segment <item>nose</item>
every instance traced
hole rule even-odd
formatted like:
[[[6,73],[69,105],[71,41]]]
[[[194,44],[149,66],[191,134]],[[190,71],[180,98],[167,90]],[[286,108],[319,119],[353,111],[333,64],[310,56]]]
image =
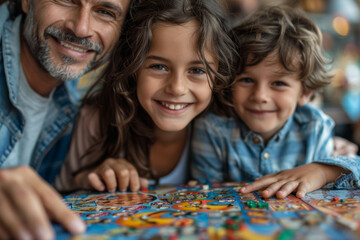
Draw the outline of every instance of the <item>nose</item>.
[[[186,94],[187,89],[186,82],[186,77],[184,74],[178,73],[174,73],[169,76],[167,84],[165,90],[168,93],[172,95],[179,96]]]
[[[256,87],[255,85],[252,91],[252,100],[257,102],[260,103],[265,103],[269,101],[269,92],[266,86],[257,85]]]
[[[91,11],[90,7],[86,6],[83,6],[71,12],[71,16],[66,20],[65,27],[69,29],[79,38],[84,38],[91,37],[91,28],[92,30],[91,21]]]

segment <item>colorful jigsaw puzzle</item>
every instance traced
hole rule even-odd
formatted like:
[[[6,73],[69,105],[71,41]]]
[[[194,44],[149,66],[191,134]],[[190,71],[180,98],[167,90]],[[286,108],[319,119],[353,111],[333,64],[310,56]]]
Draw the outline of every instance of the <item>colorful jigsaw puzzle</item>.
[[[59,226],[55,225],[57,239],[87,239],[91,240],[110,239],[226,239],[252,239],[256,240],[275,239],[281,240],[290,239],[360,239],[360,190],[319,190],[309,194],[304,199],[299,199],[292,195],[282,200],[274,198],[265,199],[257,192],[242,195],[238,190],[246,183],[214,183],[210,186],[197,184],[172,187],[161,187],[137,193],[76,193],[65,197],[64,202],[84,219],[87,225],[87,233],[80,236],[71,236]]]

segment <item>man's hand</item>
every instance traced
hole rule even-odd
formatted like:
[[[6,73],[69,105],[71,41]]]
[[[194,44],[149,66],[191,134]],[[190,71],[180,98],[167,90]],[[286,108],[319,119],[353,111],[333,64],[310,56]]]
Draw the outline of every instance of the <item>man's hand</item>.
[[[333,156],[341,155],[344,156],[356,156],[358,151],[358,147],[356,144],[349,141],[343,138],[339,137],[334,137],[334,149]]]
[[[50,239],[54,238],[54,233],[49,220],[57,222],[72,234],[78,234],[84,232],[86,227],[78,215],[73,212],[62,202],[61,197],[53,188],[40,178],[38,174],[29,167],[23,166],[0,170],[0,233],[1,239]]]
[[[258,190],[264,189],[261,193],[264,198],[268,198],[275,195],[278,198],[283,199],[284,198],[293,192],[296,192],[296,196],[300,198],[304,197],[306,193],[311,192],[320,188],[326,184],[335,181],[337,177],[341,175],[342,172],[349,172],[340,167],[317,163],[312,163],[271,174],[258,178],[252,183],[240,189],[241,193],[247,193]]]
[[[126,191],[129,186],[131,191],[138,191],[140,187],[148,188],[148,180],[144,178],[139,177],[137,170],[134,166],[124,159],[116,158],[108,158],[97,167],[94,169],[81,172],[77,175],[75,180],[80,187],[86,189],[91,187],[98,191],[106,191],[113,192],[117,189],[121,191]]]

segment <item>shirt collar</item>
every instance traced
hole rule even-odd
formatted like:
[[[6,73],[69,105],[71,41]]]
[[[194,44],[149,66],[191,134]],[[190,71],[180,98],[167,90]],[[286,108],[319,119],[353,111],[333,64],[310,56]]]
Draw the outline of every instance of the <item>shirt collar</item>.
[[[240,129],[241,138],[244,139],[245,142],[253,142],[254,140],[254,138],[258,138],[262,143],[263,141],[263,140],[261,136],[247,127],[245,123],[240,119],[238,119],[238,125]],[[291,115],[279,132],[274,135],[269,141],[269,142],[274,141],[278,141],[282,139],[290,130],[292,125],[293,125],[293,115]]]
[[[21,65],[20,58],[20,27],[22,16],[20,15],[13,21],[9,20],[4,24],[3,41],[3,45],[4,67],[8,85],[10,99],[14,102],[16,102],[17,92],[18,94],[19,77]]]

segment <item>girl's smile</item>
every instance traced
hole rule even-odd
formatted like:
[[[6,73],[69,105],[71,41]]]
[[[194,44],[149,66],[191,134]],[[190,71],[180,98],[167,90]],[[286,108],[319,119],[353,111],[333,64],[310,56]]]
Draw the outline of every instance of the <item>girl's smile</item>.
[[[193,20],[186,23],[179,25],[164,23],[159,22],[155,24],[152,30],[153,36],[149,51],[146,56],[144,63],[140,69],[137,80],[137,94],[140,104],[149,115],[157,127],[161,130],[167,132],[173,132],[180,131],[187,127],[189,123],[209,105],[212,95],[212,91],[208,73],[206,72],[206,68],[199,56],[197,49],[197,33],[199,26],[197,21]],[[209,65],[217,66],[217,63],[211,54],[205,51],[205,55]]]

